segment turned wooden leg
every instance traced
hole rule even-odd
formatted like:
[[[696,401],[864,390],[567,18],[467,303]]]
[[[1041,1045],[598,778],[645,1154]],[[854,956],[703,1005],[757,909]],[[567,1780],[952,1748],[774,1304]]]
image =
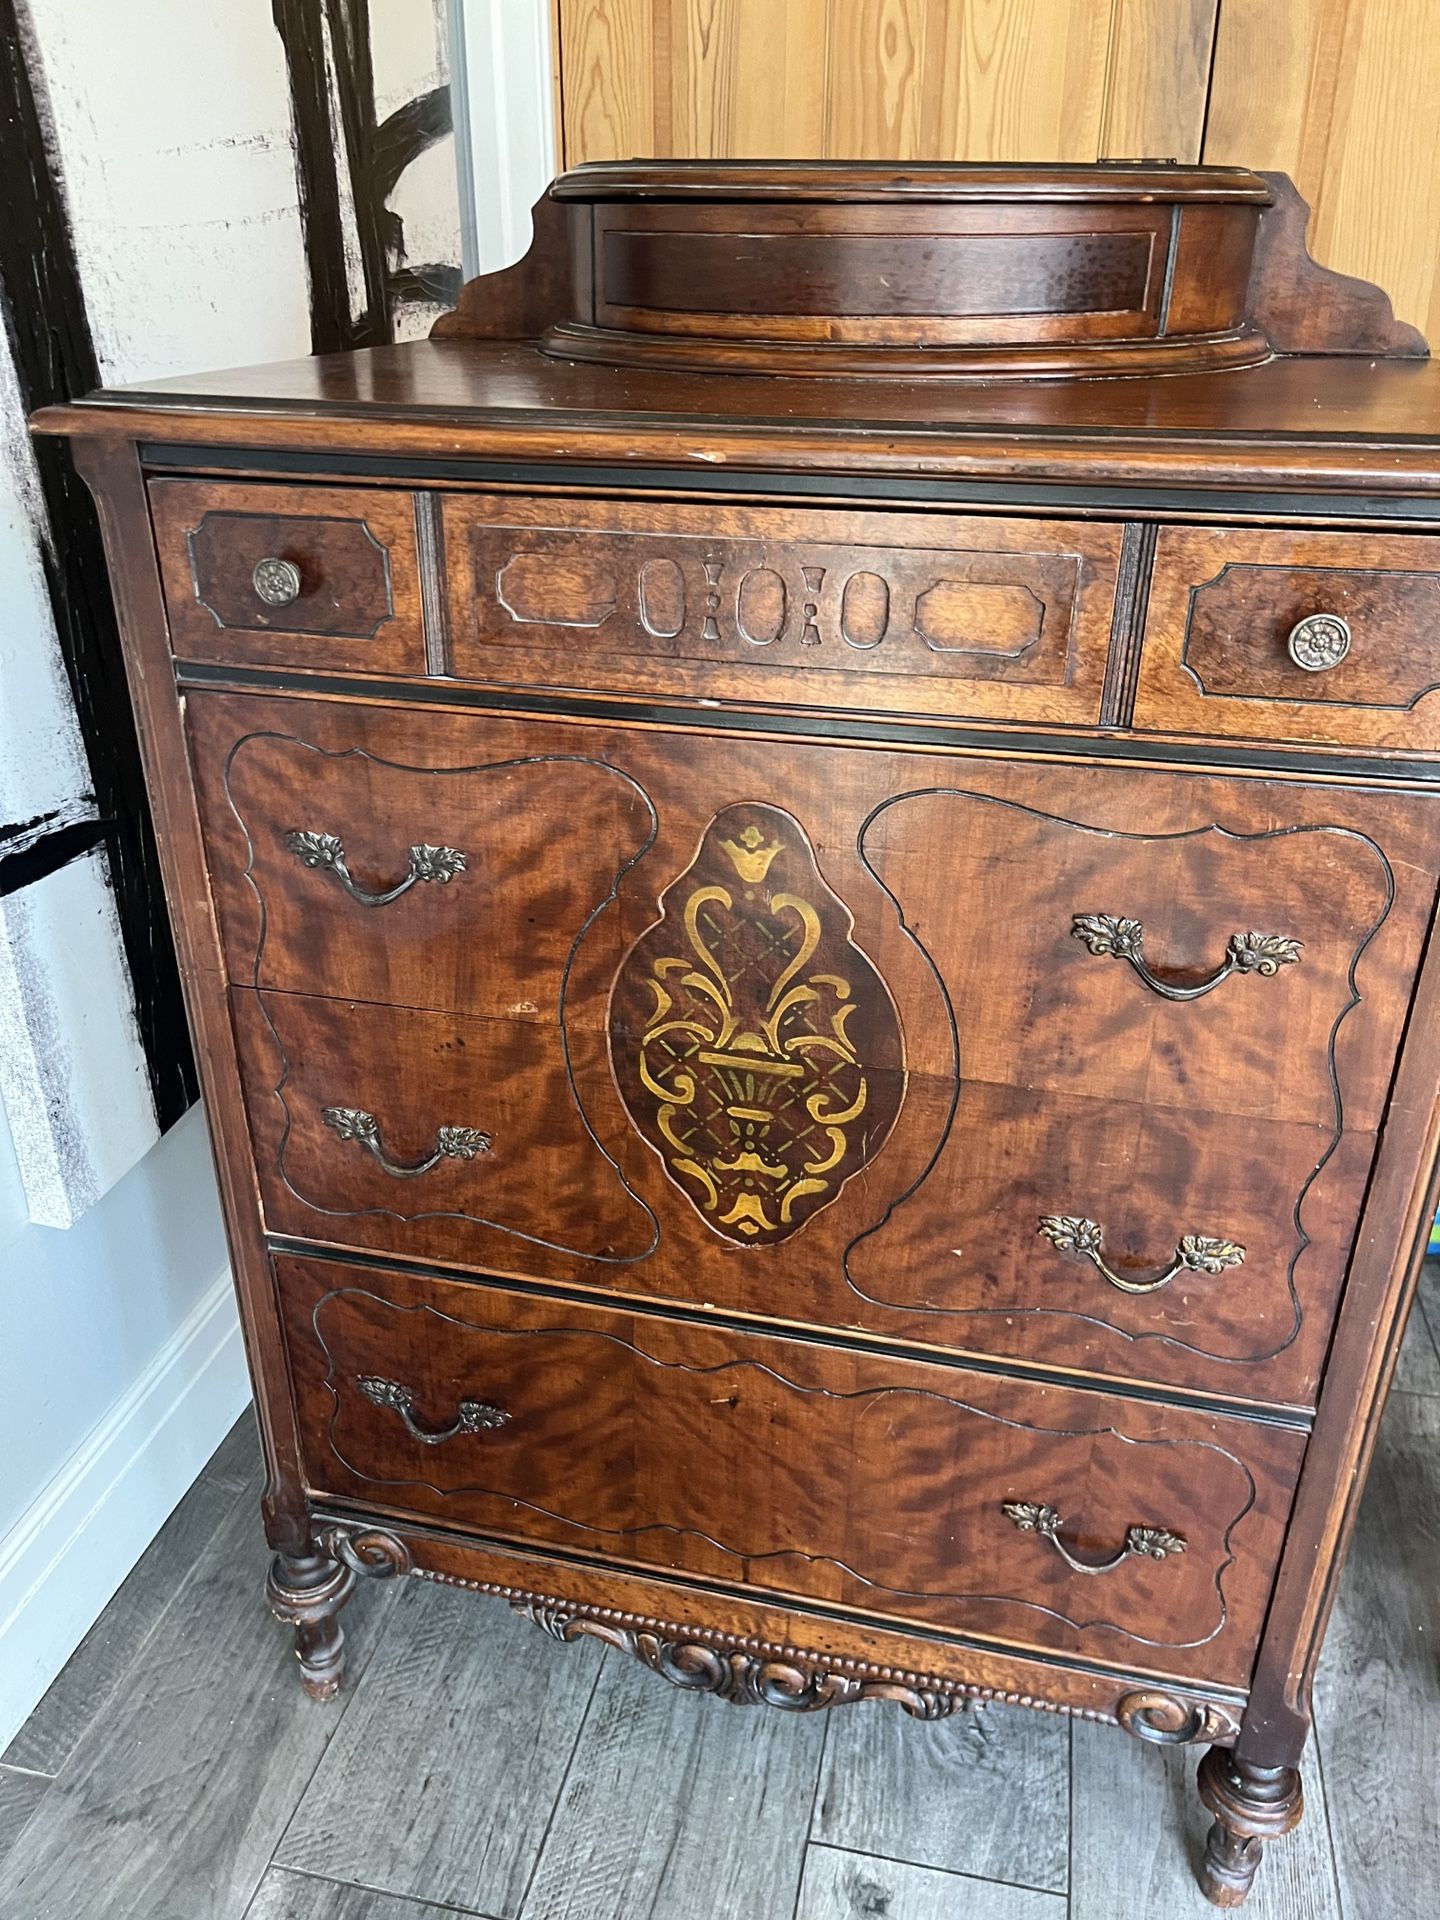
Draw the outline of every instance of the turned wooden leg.
[[[1209,1900],[1221,1908],[1238,1908],[1248,1896],[1267,1841],[1283,1836],[1297,1825],[1304,1811],[1300,1775],[1292,1766],[1260,1767],[1240,1759],[1231,1750],[1212,1746],[1200,1761],[1197,1784],[1202,1803],[1217,1817],[1208,1835],[1201,1875],[1202,1888]]]
[[[350,1567],[318,1551],[302,1556],[276,1554],[266,1582],[266,1598],[275,1617],[293,1627],[304,1690],[315,1700],[329,1700],[341,1690],[344,1678],[344,1637],[338,1615],[354,1589],[355,1575]]]

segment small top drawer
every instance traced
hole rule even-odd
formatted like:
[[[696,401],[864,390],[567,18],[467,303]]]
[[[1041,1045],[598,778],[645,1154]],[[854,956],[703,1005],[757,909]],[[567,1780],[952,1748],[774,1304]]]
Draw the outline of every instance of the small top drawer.
[[[151,484],[150,498],[174,652],[181,657],[238,664],[415,674],[426,671],[413,498],[402,492],[161,480]]]
[[[488,682],[667,693],[675,696],[1066,725],[1093,724],[1099,717],[1123,529],[1113,525],[889,511],[863,513],[676,503],[501,498],[468,493],[444,500],[450,674]]]
[[[1440,538],[1421,536],[1170,528],[1159,534],[1134,719],[1136,727],[1430,753],[1440,751],[1440,703],[1428,697],[1440,689]]]

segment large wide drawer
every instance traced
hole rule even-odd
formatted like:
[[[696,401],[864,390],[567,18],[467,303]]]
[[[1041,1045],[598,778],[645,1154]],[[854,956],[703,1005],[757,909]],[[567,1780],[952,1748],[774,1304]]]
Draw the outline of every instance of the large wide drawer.
[[[509,498],[453,493],[443,504],[449,618],[447,669],[459,678],[561,687],[669,692],[699,697],[1074,725],[1098,720],[1114,607],[1122,528],[1113,525],[935,513],[806,511],[783,508]]]
[[[321,1261],[281,1258],[277,1265],[310,1491],[530,1545],[1157,1672],[1237,1686],[1246,1684],[1304,1443],[1296,1430],[1009,1380],[872,1353]]]
[[[1415,535],[1165,528],[1158,539],[1133,722],[1141,728],[1428,753],[1440,746],[1440,539]]]
[[[1265,781],[1003,763],[460,716],[192,694],[190,710],[231,971],[239,1039],[266,1218],[274,1232],[528,1278],[581,1284],[1276,1405],[1312,1404],[1435,893],[1433,802],[1419,795]],[[316,784],[311,819],[356,821],[366,883],[374,848],[433,833],[464,842],[472,863],[445,884],[419,881],[378,907],[284,845],[306,769]],[[443,1128],[490,1134],[484,1155],[436,1153]],[[341,1134],[328,1109],[372,1115],[377,1135]],[[345,807],[325,804],[339,770]]]

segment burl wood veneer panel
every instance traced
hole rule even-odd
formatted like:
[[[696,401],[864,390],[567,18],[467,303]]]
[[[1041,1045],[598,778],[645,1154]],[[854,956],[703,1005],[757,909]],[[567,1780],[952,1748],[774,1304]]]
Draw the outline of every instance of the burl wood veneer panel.
[[[566,1281],[1237,1397],[1305,1405],[1313,1395],[1436,886],[1426,797],[1314,785],[749,740],[216,694],[191,694],[188,709],[232,978],[263,988],[235,1002],[267,1218],[274,1231],[527,1277]],[[361,875],[393,876],[394,849],[433,835],[467,848],[467,868],[374,905],[285,845],[297,807],[324,818],[334,772],[367,782],[380,832],[351,850]],[[442,1126],[490,1134],[486,1152],[399,1176],[323,1120],[327,1107],[371,1113],[395,1167],[427,1160]]]
[[[1244,1684],[1305,1437],[1295,1430],[1055,1388],[1038,1400],[1032,1387],[959,1369],[403,1275],[286,1258],[277,1263],[311,1490],[651,1570],[680,1571],[765,1594],[800,1596],[877,1615],[1227,1684]],[[1061,1539],[1078,1560],[1108,1562],[1136,1526],[1165,1532],[1184,1547],[1127,1553],[1101,1578],[1073,1571],[1049,1540],[1017,1524],[1006,1503],[1048,1504],[1062,1515]]]

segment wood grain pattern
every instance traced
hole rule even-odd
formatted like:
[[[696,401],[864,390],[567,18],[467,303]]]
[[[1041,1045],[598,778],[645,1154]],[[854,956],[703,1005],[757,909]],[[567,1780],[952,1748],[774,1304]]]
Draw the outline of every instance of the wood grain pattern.
[[[685,1688],[808,1708],[882,1695],[927,1718],[979,1697],[1116,1721],[1143,1741],[1211,1741],[1199,1788],[1235,1837],[1209,1856],[1234,1894],[1293,1813],[1315,1661],[1436,1194],[1440,1138],[1434,802],[1419,769],[1329,731],[1096,742],[1092,706],[1017,740],[989,710],[968,730],[865,719],[881,674],[860,668],[832,720],[792,690],[746,686],[723,656],[638,655],[641,683],[590,698],[522,663],[500,687],[450,688],[442,619],[397,677],[307,685],[253,666],[222,694],[193,661],[173,699],[168,624],[137,442],[212,464],[211,500],[317,498],[295,471],[377,482],[346,504],[407,495],[411,458],[458,498],[477,453],[557,462],[524,505],[568,516],[527,567],[485,556],[554,663],[615,615],[582,543],[641,507],[647,461],[688,537],[734,548],[736,631],[765,646],[785,568],[828,570],[842,473],[876,486],[874,552],[954,553],[890,537],[904,515],[879,478],[983,480],[965,515],[998,506],[1054,562],[1134,519],[1230,522],[1273,572],[1314,572],[1323,542],[1368,580],[1379,544],[1421,582],[1373,603],[1396,671],[1422,658],[1430,555],[1400,513],[1361,558],[1345,530],[1440,487],[1440,382],[1433,368],[1367,359],[1380,298],[1306,274],[1289,206],[1285,299],[1310,286],[1325,322],[1292,338],[1327,351],[1231,376],[998,390],[606,370],[457,334],[410,351],[121,396],[49,416],[44,430],[78,429],[107,530],[261,1402],[268,1534],[289,1577],[379,1555],[433,1583],[489,1593],[566,1638],[602,1640]],[[724,1243],[661,1168],[616,1085],[649,1014],[611,991],[617,970],[682,965],[724,1011],[784,992],[852,996],[852,950],[873,970],[830,1027],[886,1085],[844,1188],[778,1248]],[[0,1874],[0,1904],[165,1913],[157,1859],[194,1910],[231,1920],[259,1880],[279,1801],[319,1754],[266,1702],[214,1724],[174,1690],[153,1633],[82,1755],[41,1801]],[[696,230],[734,239],[739,209],[790,207],[807,248],[868,209],[914,239],[916,208],[1002,199],[1015,234],[1049,201],[1174,203],[1193,271],[1169,283],[1187,328],[1223,322],[1264,184],[1240,173],[945,174],[899,161],[894,170],[627,168],[560,184],[566,221],[615,208],[624,299],[714,300],[714,267],[677,282],[640,206],[710,199]],[[321,1852],[348,1818],[381,1890],[469,1905],[487,1871],[509,1913],[535,1860],[539,1830],[480,1836],[424,1794],[431,1726],[411,1724],[398,1767],[409,1817],[377,1839],[377,1789],[338,1774],[309,1831]],[[833,932],[766,950],[689,898],[694,967],[650,937],[686,875],[797,860],[808,906]],[[912,633],[988,635],[996,686],[1054,622],[1053,579],[915,586]],[[896,140],[912,137],[908,69],[935,46],[933,8],[866,6]],[[261,1659],[213,1569],[187,1580],[165,1618],[250,1678]],[[543,304],[586,292],[547,222],[534,268],[499,289],[494,326],[531,332]],[[837,274],[813,250],[804,269],[840,320],[890,322],[862,266]],[[498,1769],[517,1735],[480,1717],[534,1684],[479,1688],[456,1744]],[[203,1859],[175,1751],[224,1776]],[[977,589],[1022,585],[1043,608],[1034,644],[1002,595],[978,621],[963,612]],[[675,640],[678,561],[629,621]],[[1132,660],[1094,657],[1111,727],[1125,727]],[[137,1842],[102,1889],[90,1837],[126,1825]],[[227,1740],[279,1746],[257,1789]],[[721,1102],[725,1123],[772,1124],[747,1088]],[[428,611],[445,604],[446,558],[426,539]],[[850,647],[879,628],[874,584],[851,614]],[[651,7],[653,91],[676,15]],[[496,763],[541,759],[550,775],[491,785]],[[424,1635],[398,1641],[389,1720]],[[366,568],[333,584],[347,630]],[[541,1721],[552,1797],[569,1760]],[[801,612],[827,647],[821,580]],[[758,307],[737,287],[736,340]]]
[[[1099,155],[1111,8],[1100,0],[1066,0],[1059,7],[1014,0],[1003,6],[945,4],[945,0],[807,0],[800,6],[758,0],[559,0],[566,165],[636,155],[868,158],[1094,159]],[[1156,34],[1183,33],[1165,20]]]
[[[985,1709],[926,1725],[912,1726],[900,1715],[869,1711],[832,1715],[811,1835],[813,1842],[859,1854],[922,1862],[929,1867],[1064,1895],[1068,1878],[1069,1814],[1069,1731],[1059,1720],[1000,1709]]]
[[[172,642],[177,652],[196,658],[273,665],[307,663],[314,668],[422,673],[425,657],[413,503],[408,493],[351,493],[325,488],[213,487],[205,483],[159,480],[151,491]],[[266,606],[251,580],[258,562],[270,557],[283,559],[298,570],[301,586],[292,608]]]
[[[1217,0],[1120,0],[1112,13],[1107,53],[1105,106],[1098,147],[1099,156],[1158,156],[1191,163],[1201,159],[1215,32],[1221,8]]]
[[[761,794],[801,822],[897,1009],[909,1079],[892,1137],[866,1173],[789,1245],[785,1263],[812,1320],[1238,1396],[1310,1403],[1435,882],[1425,802],[1351,793],[1339,832],[1330,791],[1072,767],[1062,802],[1057,771],[931,757],[921,787],[903,755],[731,741],[720,750],[651,734],[202,694],[188,703],[232,974],[284,990],[235,1002],[271,1229],[539,1278],[627,1286],[689,1302],[704,1270],[706,1300],[745,1312],[774,1313],[775,1283],[765,1264],[731,1261],[635,1133],[600,1050],[613,980],[717,814],[738,795]],[[351,848],[364,879],[391,878],[395,848],[426,836],[465,846],[472,865],[445,886],[417,886],[386,908],[359,907],[329,875],[306,870],[282,847],[281,828],[300,817],[333,827],[354,816],[370,823]],[[1301,941],[1301,959],[1272,978],[1233,976],[1197,1001],[1166,1002],[1121,959],[1092,956],[1072,932],[1075,914],[1101,911],[1139,919],[1157,977],[1182,984],[1208,978],[1237,932],[1254,927]],[[1054,1213],[1098,1220],[1111,1263],[1137,1279],[1163,1271],[1182,1235],[1209,1232],[1247,1248],[1245,1270],[1131,1298],[1038,1241],[1040,1217]],[[396,1163],[422,1160],[442,1124],[490,1131],[491,1152],[398,1181],[322,1121],[337,1106],[374,1113]],[[1019,876],[1049,876],[1030,914],[1012,913]],[[901,1060],[857,1027],[873,1066],[893,1074]],[[1290,1065],[1283,1089],[1268,1069],[1277,1035]]]
[[[340,1884],[273,1866],[265,1875],[244,1920],[433,1920],[456,1911],[375,1892],[366,1887]]]
[[[465,679],[639,690],[661,670],[676,692],[699,693],[720,668],[734,698],[833,706],[858,700],[879,709],[1080,723],[1097,718],[1119,557],[1120,528],[949,515],[847,514],[706,507],[571,503],[450,495],[444,504],[451,590],[452,672]]]
[[[468,1597],[406,1586],[368,1679],[302,1798],[275,1858],[280,1865],[359,1882],[382,1892],[482,1913],[517,1914],[573,1751],[600,1663],[600,1650],[578,1646],[539,1660],[532,1650],[533,1629],[497,1608],[488,1612],[480,1632]]]
[[[1221,8],[1204,158],[1288,171],[1315,212],[1311,237],[1313,253],[1328,265],[1387,287],[1400,317],[1431,333],[1440,319],[1440,187],[1433,164],[1433,101],[1440,83],[1440,47],[1426,1],[1305,0],[1277,9],[1259,0],[1235,0]]]
[[[701,1913],[746,1915],[758,1920],[791,1920],[802,1856],[795,1840],[809,1821],[823,1739],[823,1717],[740,1711],[657,1684],[652,1674],[612,1655],[600,1675],[525,1903],[525,1920],[684,1920]],[[723,1817],[694,1822],[687,1810],[700,1806],[724,1810]],[[661,1778],[669,1779],[671,1791],[655,1791]],[[650,1790],[636,1794],[636,1781],[649,1781]]]
[[[768,473],[873,474],[913,486],[939,480],[1186,488],[1196,512],[1226,518],[1226,489],[1296,491],[1295,511],[1304,517],[1308,496],[1336,491],[1422,499],[1440,492],[1440,363],[1299,355],[1213,377],[996,383],[923,381],[886,383],[731,375],[723,381],[659,369],[646,373],[644,413],[636,413],[634,370],[555,360],[528,343],[436,340],[195,377],[102,396],[92,405],[47,410],[35,423],[40,432],[164,439],[176,448],[241,448],[272,464],[277,450],[318,454],[329,469],[344,472],[348,454],[574,462],[577,457],[627,468],[643,485],[647,465],[675,469],[708,488],[718,464]]]
[[[602,6],[591,0],[557,0],[560,65],[561,116],[565,165],[621,157],[649,149],[656,138],[652,0],[605,0]]]
[[[1330,1815],[1341,1894],[1346,1914],[1422,1920],[1440,1865],[1440,1840],[1427,1807],[1440,1758],[1440,1739],[1431,1714],[1416,1713],[1413,1702],[1435,1698],[1435,1645],[1440,1635],[1440,1477],[1440,1401],[1397,1391],[1387,1408],[1352,1558],[1317,1679],[1317,1705],[1324,1722],[1319,1751],[1331,1790]],[[1405,1871],[1393,1874],[1385,1862],[1404,1856]]]
[[[1440,648],[1434,640],[1440,595],[1433,569],[1440,560],[1440,540],[1368,535],[1166,528],[1159,535],[1135,710],[1137,726],[1340,743],[1430,754],[1440,749],[1440,721],[1434,717],[1440,685]],[[1311,672],[1295,664],[1286,641],[1296,623],[1317,614],[1336,614],[1350,626],[1350,648],[1338,664]]]
[[[1117,1748],[1098,1730],[1082,1725],[1071,1728],[1070,1920],[1147,1920],[1181,1899],[1169,1890],[1177,1855],[1195,1859],[1203,1846],[1209,1818],[1194,1793],[1194,1751],[1149,1749],[1134,1741]],[[1256,1920],[1331,1920],[1350,1909],[1341,1905],[1327,1824],[1347,1789],[1342,1778],[1328,1792],[1319,1767],[1313,1764],[1305,1773],[1306,1816],[1296,1831],[1266,1848],[1265,1862],[1245,1911]],[[1187,1904],[1204,1911],[1193,1894]]]
[[[1054,1389],[1029,1413],[1024,1388],[976,1374],[483,1290],[285,1259],[280,1269],[311,1484],[329,1493],[660,1570],[671,1569],[894,1617],[1186,1675],[1200,1667],[1223,1684],[1244,1684],[1246,1638],[1254,1632],[1302,1439],[1290,1431]],[[1087,1560],[1108,1560],[1133,1526],[1164,1526],[1186,1537],[1186,1551],[1158,1563],[1134,1556],[1100,1579],[1071,1573],[1047,1541],[1014,1528],[1001,1509],[1004,1501],[1042,1501],[1069,1517],[1071,1549]],[[416,1423],[432,1433],[449,1427],[466,1397],[498,1407],[504,1424],[432,1445],[354,1384],[378,1374],[413,1392]],[[844,1503],[812,1476],[816,1462],[850,1459]],[[927,1463],[946,1461],[943,1488]]]
[[[166,1613],[166,1632],[149,1639],[122,1686],[91,1723],[81,1751],[45,1797],[0,1869],[0,1910],[21,1914],[102,1913],[115,1920],[241,1920],[303,1787],[340,1722],[336,1710],[316,1710],[295,1684],[285,1640],[258,1602],[266,1557],[247,1502],[235,1506],[196,1560]],[[384,1593],[357,1614],[351,1642],[352,1673],[363,1674],[387,1611]],[[193,1664],[176,1656],[179,1648],[203,1649],[205,1683],[197,1686]],[[110,1845],[117,1830],[127,1836],[123,1852]],[[207,1781],[203,1797],[193,1791],[197,1776]],[[214,1710],[217,1695],[227,1702],[223,1715]]]
[[[87,1728],[121,1686],[149,1639],[159,1629],[167,1607],[220,1524],[239,1503],[251,1517],[259,1507],[253,1424],[247,1417],[237,1424],[238,1443],[228,1455],[244,1462],[246,1478],[237,1485],[225,1468],[207,1467],[133,1567],[94,1628],[86,1636],[1,1757],[6,1765],[56,1775],[76,1754]]]
[[[9,1765],[0,1764],[0,1863],[4,1860],[39,1806],[51,1784],[50,1776],[43,1774],[22,1771]]]
[[[910,1863],[861,1857],[829,1846],[812,1846],[806,1851],[804,1876],[794,1920],[858,1920],[858,1916],[880,1914],[887,1920],[951,1920],[960,1913],[968,1920],[1064,1920],[1067,1905],[1063,1897],[985,1882]]]

